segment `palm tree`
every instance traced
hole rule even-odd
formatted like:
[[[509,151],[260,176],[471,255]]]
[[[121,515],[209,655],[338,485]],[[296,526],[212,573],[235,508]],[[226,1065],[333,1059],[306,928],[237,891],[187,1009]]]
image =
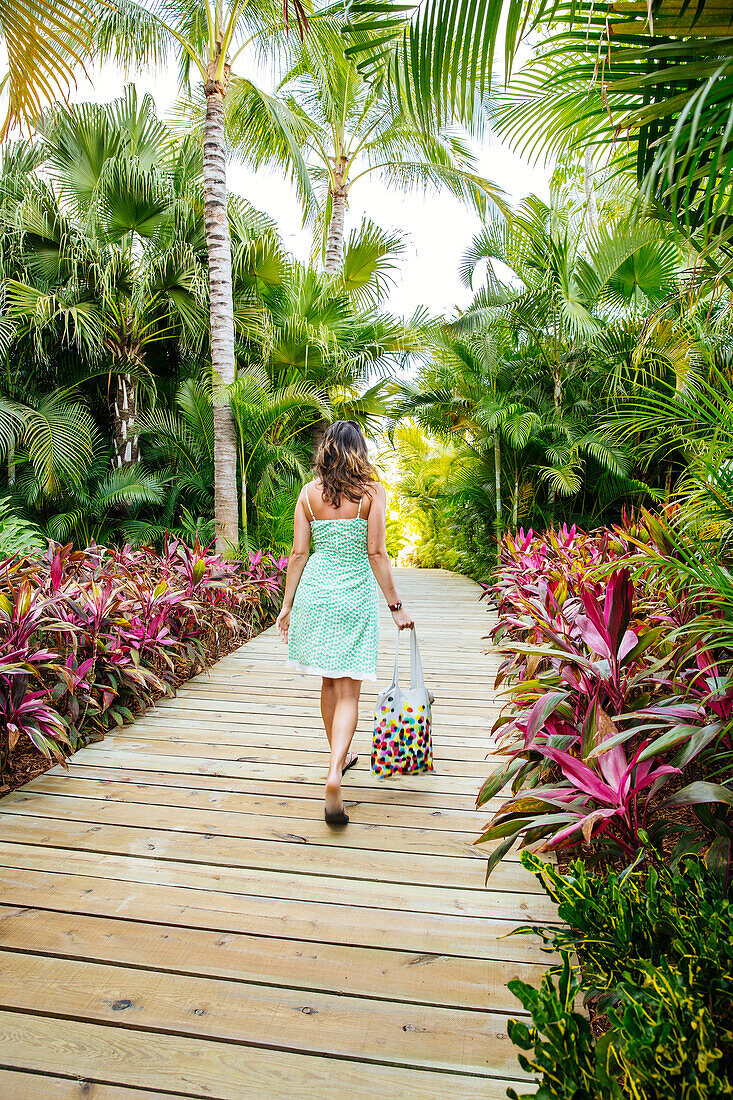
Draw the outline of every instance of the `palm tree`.
[[[148,543],[164,534],[162,525],[137,518],[135,510],[145,505],[160,508],[165,500],[165,479],[158,474],[145,470],[142,465],[109,468],[109,456],[105,447],[98,447],[91,465],[84,472],[84,477],[64,486],[62,509],[47,514],[44,525],[50,537],[64,543],[73,537],[77,546],[86,547],[94,542],[104,544],[119,536],[127,543]]]
[[[198,378],[187,378],[178,386],[173,405],[170,409],[161,402],[143,412],[138,422],[138,430],[145,459],[164,474],[168,487],[161,521],[168,530],[173,527],[178,509],[194,512],[206,518],[213,516],[214,448],[213,405],[211,385]]]
[[[281,386],[275,386],[264,367],[251,367],[240,371],[231,391],[230,397],[237,425],[240,451],[239,459],[242,472],[242,516],[247,538],[247,523],[248,491],[255,509],[284,484],[297,485],[299,491],[308,474],[307,435],[303,432],[310,412],[319,417],[330,416],[330,408],[314,385],[298,379]]]
[[[291,121],[291,131],[298,137],[313,183],[325,192],[320,214],[322,241],[320,246],[327,274],[336,274],[343,261],[346,214],[352,187],[361,180],[374,176],[390,187],[405,190],[421,187],[445,188],[483,212],[489,199],[501,203],[501,189],[476,174],[474,156],[455,128],[425,130],[386,96],[383,80],[367,83],[344,54],[338,34],[344,22],[332,16],[326,24],[322,19],[303,41],[294,45],[292,63],[280,82],[277,93]],[[251,126],[251,93],[233,77],[227,115],[228,130],[233,144],[247,161],[257,166],[269,159],[281,165],[289,153],[276,132],[266,133]]]
[[[237,439],[229,393],[236,376],[231,240],[228,209],[224,104],[234,65],[252,42],[262,50],[284,36],[283,7],[272,0],[254,0],[246,5],[237,0],[162,0],[152,10],[130,1],[118,4],[102,15],[98,28],[98,41],[103,52],[111,52],[126,62],[164,59],[171,50],[177,51],[185,83],[193,67],[200,78],[205,99],[203,157],[204,213],[208,259],[211,361],[214,375],[215,489],[216,541],[220,551],[239,543],[239,495],[237,487]],[[248,84],[254,104],[253,117],[259,125],[274,126],[290,150],[293,166],[305,191],[310,192],[309,176],[287,122],[274,101],[249,80]],[[306,11],[302,0],[291,0],[299,28],[305,27]]]
[[[607,221],[589,233],[582,204],[566,205],[554,186],[549,205],[536,196],[528,196],[508,219],[492,218],[474,239],[462,262],[462,275],[468,287],[472,285],[476,270],[485,261],[488,265],[487,281],[459,322],[461,332],[501,319],[514,333],[523,335],[553,377],[553,403],[558,411],[562,407],[564,376],[573,361],[573,348],[592,338],[614,317],[626,311],[661,304],[675,283],[679,260],[678,248],[661,238],[655,222],[630,225],[623,220]],[[505,281],[497,264],[512,271],[514,281]]]
[[[291,261],[283,264],[281,279],[262,289],[262,301],[265,311],[264,330],[267,334],[264,345],[257,339],[242,347],[242,361],[265,367],[276,388],[302,381],[316,388],[323,402],[321,410],[310,410],[311,455],[314,459],[328,421],[335,418],[357,419],[367,430],[386,412],[385,380],[403,364],[407,356],[421,349],[425,335],[422,317],[406,323],[384,312],[383,303],[401,246],[398,238],[387,235],[367,220],[349,235],[341,271],[333,277]]]
[[[494,518],[497,533],[503,530],[502,507],[502,437],[517,449],[523,447],[539,425],[539,417],[517,394],[514,375],[504,359],[495,334],[486,331],[464,340],[446,327],[433,343],[431,362],[420,374],[415,384],[403,383],[400,389],[402,400],[396,415],[414,416],[432,435],[447,439],[458,438],[483,464],[492,466]]]
[[[86,408],[67,393],[57,390],[45,394],[39,393],[32,372],[16,371],[15,375],[8,369],[0,393],[0,457],[8,460],[8,488],[22,494],[28,504],[37,505],[47,497],[56,496],[65,485],[81,485],[84,470],[94,455],[95,425]]]
[[[186,199],[192,182],[166,128],[156,117],[150,96],[139,102],[132,86],[119,101],[105,106],[85,105],[59,109],[46,119],[41,139],[45,177],[30,177],[16,212],[25,270],[6,283],[8,311],[19,333],[31,339],[41,355],[48,341],[75,346],[87,359],[91,370],[115,377],[113,402],[114,466],[133,464],[140,458],[136,429],[139,383],[154,388],[148,360],[154,347],[185,338],[200,345],[203,331],[201,264],[186,234]]]

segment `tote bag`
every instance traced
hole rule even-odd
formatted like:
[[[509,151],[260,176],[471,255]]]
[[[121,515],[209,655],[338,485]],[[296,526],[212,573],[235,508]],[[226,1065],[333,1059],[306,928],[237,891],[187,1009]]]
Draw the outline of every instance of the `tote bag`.
[[[403,690],[399,683],[399,630],[397,640],[393,679],[389,687],[379,694],[375,713],[371,763],[371,773],[381,778],[397,774],[410,774],[434,771],[431,734],[431,707],[434,697],[425,686],[415,628],[410,630],[411,670],[411,685],[409,690]]]

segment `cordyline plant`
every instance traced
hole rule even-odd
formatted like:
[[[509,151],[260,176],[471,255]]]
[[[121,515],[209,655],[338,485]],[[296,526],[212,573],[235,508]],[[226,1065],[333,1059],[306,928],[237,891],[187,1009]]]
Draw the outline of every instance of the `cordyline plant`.
[[[723,861],[733,836],[719,808],[733,803],[733,795],[725,784],[695,781],[678,789],[661,806],[694,805],[708,835],[666,819],[657,799],[660,789],[708,749],[728,751],[733,707],[733,684],[710,653],[698,647],[694,655],[674,635],[664,594],[641,582],[635,585],[624,560],[639,538],[639,524],[623,526],[589,536],[568,527],[541,538],[522,532],[505,540],[501,555],[502,569],[496,584],[486,589],[499,608],[499,620],[494,632],[507,656],[498,673],[497,684],[509,679],[512,713],[501,717],[494,728],[500,733],[499,751],[509,759],[486,780],[477,801],[482,806],[510,782],[513,789],[477,842],[498,842],[489,860],[488,873],[516,842],[543,852],[580,844],[594,845],[594,857],[620,854],[630,858],[647,842],[658,847],[675,831],[687,847],[708,848],[716,861]]]
[[[160,695],[173,692],[178,685],[240,640],[246,640],[271,612],[281,589],[285,562],[259,552],[246,563],[230,563],[205,548],[170,539],[159,553],[150,549],[90,547],[83,552],[50,544],[46,555],[34,553],[0,562],[0,776],[6,770],[10,754],[24,737],[49,759],[61,759],[86,741],[101,737],[106,729],[130,721]]]

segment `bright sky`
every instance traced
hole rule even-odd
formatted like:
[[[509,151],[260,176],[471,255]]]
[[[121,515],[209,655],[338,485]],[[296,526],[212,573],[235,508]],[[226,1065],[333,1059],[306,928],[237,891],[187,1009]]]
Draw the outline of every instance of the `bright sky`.
[[[448,313],[457,305],[466,305],[472,296],[458,278],[458,261],[481,225],[477,216],[447,193],[414,193],[406,196],[389,190],[371,178],[363,178],[354,189],[348,213],[347,231],[366,215],[385,230],[397,230],[406,237],[407,250],[388,305],[397,314],[408,316],[419,306],[427,306],[432,314]],[[229,186],[275,220],[287,247],[301,260],[308,260],[312,233],[303,227],[298,201],[290,184],[276,173],[254,173],[235,164],[229,168]],[[478,172],[502,187],[513,202],[532,192],[547,196],[549,173],[543,166],[531,166],[489,135],[480,149]],[[78,87],[73,99],[107,101],[118,97],[126,81],[123,72],[112,66],[106,66]],[[149,91],[155,100],[159,115],[164,119],[178,94],[175,71],[163,74],[144,73],[133,77],[139,92]]]

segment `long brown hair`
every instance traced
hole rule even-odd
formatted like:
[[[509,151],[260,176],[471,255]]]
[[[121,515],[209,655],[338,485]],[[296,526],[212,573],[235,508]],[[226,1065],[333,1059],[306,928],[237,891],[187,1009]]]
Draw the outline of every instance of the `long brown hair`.
[[[335,421],[327,429],[317,455],[316,470],[321,486],[323,502],[339,508],[343,497],[354,503],[360,501],[368,484],[379,479],[369,459],[366,441],[358,425],[353,421]]]

